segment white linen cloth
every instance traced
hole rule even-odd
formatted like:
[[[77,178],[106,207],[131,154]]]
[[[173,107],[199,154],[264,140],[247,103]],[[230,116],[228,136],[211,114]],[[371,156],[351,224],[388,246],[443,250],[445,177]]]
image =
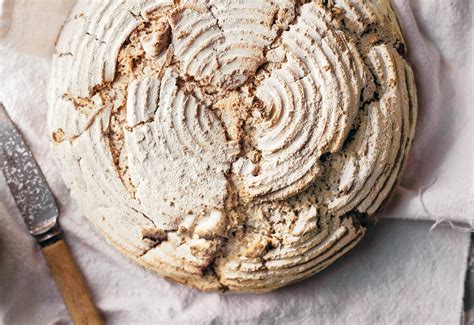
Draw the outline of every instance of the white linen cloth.
[[[318,323],[337,324],[402,323],[458,324],[461,317],[464,278],[470,236],[442,226],[429,231],[434,222],[447,221],[466,230],[474,224],[473,113],[474,91],[472,1],[393,0],[408,43],[409,59],[414,66],[420,101],[419,122],[412,152],[402,180],[389,207],[380,216],[402,219],[421,219],[430,221],[382,220],[358,247],[319,275],[298,284],[264,295],[235,295],[207,294],[170,283],[132,263],[109,246],[90,226],[69,196],[51,156],[46,128],[46,91],[54,42],[70,7],[75,1],[31,0],[0,0],[0,99],[24,135],[60,203],[62,226],[74,253],[108,322],[113,324],[168,323],[234,323]],[[22,222],[0,174],[0,321],[6,324],[51,323],[69,323],[68,314],[57,292],[39,251]]]
[[[474,28],[473,24],[474,4],[473,0],[442,1],[424,0],[394,0],[393,3],[398,15],[408,46],[408,58],[414,68],[419,98],[419,115],[415,138],[402,181],[396,192],[394,203],[385,215],[398,218],[434,220],[438,223],[445,221],[457,224],[461,227],[472,230],[474,226],[474,112],[472,108],[474,101]]]

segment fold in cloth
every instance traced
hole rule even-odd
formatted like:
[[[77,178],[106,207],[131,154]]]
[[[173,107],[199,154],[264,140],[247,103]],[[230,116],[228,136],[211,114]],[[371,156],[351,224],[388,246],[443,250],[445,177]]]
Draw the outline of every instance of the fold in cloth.
[[[472,230],[474,226],[474,141],[473,137],[474,121],[474,110],[471,109],[474,102],[474,28],[472,18],[474,11],[474,4],[471,0],[445,1],[417,0],[395,0],[393,4],[397,12],[408,46],[408,58],[414,69],[419,99],[419,110],[416,134],[401,183],[396,192],[393,203],[384,215],[388,217],[442,221],[464,225],[465,229]]]

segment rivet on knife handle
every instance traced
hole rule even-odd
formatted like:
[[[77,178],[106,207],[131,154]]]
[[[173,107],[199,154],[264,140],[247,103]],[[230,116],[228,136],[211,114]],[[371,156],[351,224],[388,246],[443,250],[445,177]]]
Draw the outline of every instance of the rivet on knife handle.
[[[71,253],[62,237],[61,230],[57,219],[59,214],[55,200],[41,171],[19,132],[9,117],[3,105],[0,102],[0,166],[10,191],[29,230],[41,246],[41,250],[44,256],[72,319],[75,324],[103,324],[103,320],[92,301],[92,297],[83,276],[73,259]]]

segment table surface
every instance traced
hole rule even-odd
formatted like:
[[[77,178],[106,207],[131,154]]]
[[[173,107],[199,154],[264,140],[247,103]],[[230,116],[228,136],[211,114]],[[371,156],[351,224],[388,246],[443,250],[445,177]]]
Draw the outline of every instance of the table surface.
[[[468,268],[466,275],[466,280],[465,301],[464,299],[465,307],[465,325],[474,325],[474,232],[471,235],[471,244]]]

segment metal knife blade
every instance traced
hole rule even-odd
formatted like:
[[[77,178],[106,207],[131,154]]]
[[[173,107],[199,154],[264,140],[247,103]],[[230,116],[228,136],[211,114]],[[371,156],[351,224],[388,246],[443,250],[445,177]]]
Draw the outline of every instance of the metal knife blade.
[[[8,115],[3,105],[0,102],[0,167],[6,180],[7,184],[24,220],[30,232],[40,243],[61,233],[57,224],[57,220],[59,213],[56,203],[47,183],[38,165],[24,141],[22,136]]]
[[[0,102],[0,169],[4,175],[8,186],[30,232],[36,239],[41,246],[41,251],[47,263],[74,323],[75,324],[104,324],[102,317],[93,302],[92,296],[85,280],[73,258],[67,244],[63,238],[58,222],[59,212],[55,200],[43,175],[33,156],[26,145],[20,133],[11,120],[2,104]]]

